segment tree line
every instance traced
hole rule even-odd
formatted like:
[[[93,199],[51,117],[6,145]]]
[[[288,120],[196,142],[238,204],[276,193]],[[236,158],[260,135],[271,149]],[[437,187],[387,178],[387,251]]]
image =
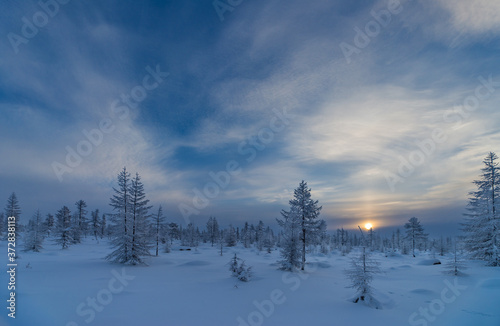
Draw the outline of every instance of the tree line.
[[[311,196],[311,190],[303,180],[295,190],[293,197],[289,202],[289,208],[281,211],[281,218],[276,220],[280,228],[277,232],[260,220],[257,225],[246,222],[241,228],[230,225],[223,229],[214,216],[209,217],[204,229],[191,223],[184,227],[172,222],[168,223],[161,206],[153,213],[140,176],[137,172],[133,178],[125,168],[117,175],[117,184],[110,199],[111,213],[101,213],[98,208],[88,214],[86,201],[82,200],[75,201],[73,212],[65,205],[53,215],[49,213],[44,218],[38,209],[25,226],[18,223],[21,213],[20,205],[15,192],[10,195],[4,210],[0,215],[0,236],[6,237],[7,216],[15,216],[17,224],[16,233],[18,240],[22,239],[26,250],[37,252],[43,249],[43,239],[50,238],[64,249],[81,242],[82,238],[90,237],[98,241],[106,238],[111,244],[112,250],[106,258],[113,262],[125,264],[145,264],[144,258],[150,256],[152,250],[157,257],[160,251],[169,252],[175,240],[182,246],[196,247],[201,241],[221,249],[241,244],[247,248],[252,246],[260,250],[269,252],[280,248],[279,267],[285,270],[304,270],[306,265],[306,253],[316,250],[326,253],[337,249],[343,254],[348,254],[352,248],[362,246],[362,240],[356,231],[337,229],[333,234],[327,232],[326,221],[319,218],[322,207]],[[469,194],[469,201],[462,225],[463,235],[456,239],[448,238],[429,239],[417,217],[411,217],[404,226],[404,233],[398,229],[389,237],[383,237],[369,229],[364,245],[369,251],[398,252],[415,255],[415,251],[432,251],[442,255],[456,247],[466,252],[470,258],[484,260],[489,266],[500,266],[500,234],[499,211],[500,178],[497,154],[490,152],[483,161],[480,178],[473,182],[477,189]]]

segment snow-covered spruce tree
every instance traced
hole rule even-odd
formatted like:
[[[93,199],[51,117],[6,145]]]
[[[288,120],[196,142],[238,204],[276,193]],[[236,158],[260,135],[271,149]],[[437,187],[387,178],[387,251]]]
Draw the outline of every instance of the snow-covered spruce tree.
[[[241,240],[245,248],[248,248],[250,244],[250,237],[251,239],[250,229],[248,223],[249,222],[245,222],[244,228],[242,229],[241,234]]]
[[[242,259],[238,258],[236,254],[235,254],[228,264],[233,277],[237,277],[240,281],[247,282],[249,281],[252,275],[252,270],[251,266],[247,267]]]
[[[231,272],[233,277],[235,277],[238,275],[239,259],[237,256],[237,254],[234,254],[234,257],[232,258],[231,259],[229,263],[228,262],[229,267],[229,271]]]
[[[207,231],[209,240],[211,243],[212,248],[217,241],[219,230],[219,226],[217,221],[215,217],[209,217],[209,219],[207,223]]]
[[[75,203],[76,209],[75,214],[74,227],[75,231],[74,235],[74,239],[78,244],[79,242],[80,244],[82,235],[86,237],[87,227],[87,222],[86,218],[87,210],[85,209],[87,206],[86,202],[84,200],[80,200]]]
[[[231,225],[229,225],[225,237],[226,246],[228,247],[232,247],[236,246],[237,243],[236,238],[236,233],[234,227]]]
[[[100,233],[101,228],[99,216],[99,209],[95,209],[97,210],[91,212],[91,222],[90,220],[91,226],[91,231],[96,241],[98,241],[98,237]]]
[[[326,231],[327,229],[326,221],[322,220],[321,220],[318,226],[319,231],[317,235],[317,242],[320,246],[320,250],[322,254],[327,254],[330,250],[329,246],[330,240],[330,238]]]
[[[100,223],[100,235],[101,239],[106,235],[107,225],[106,218],[106,214],[103,214]]]
[[[55,225],[55,222],[54,217],[52,214],[48,213],[45,220],[44,225],[44,230],[46,233],[48,238],[49,237],[50,237],[52,231]]]
[[[306,254],[306,245],[308,241],[308,237],[314,237],[314,233],[318,231],[318,219],[322,207],[318,206],[318,202],[311,199],[311,189],[307,187],[307,184],[303,179],[298,187],[294,191],[294,198],[289,201],[290,207],[300,219],[301,230],[300,239],[302,246],[301,254],[302,254],[301,270],[305,270]]]
[[[254,225],[252,224],[251,223],[249,231],[249,235],[250,245],[254,244],[256,237],[257,237],[256,233],[256,229]]]
[[[56,213],[56,223],[55,238],[54,240],[56,243],[61,245],[62,249],[66,249],[74,242],[72,237],[73,233],[71,222],[71,213],[68,207],[64,206]]]
[[[302,229],[302,219],[295,207],[291,207],[290,211],[282,211],[283,220],[277,219],[278,224],[282,228],[281,247],[281,252],[280,252],[282,260],[278,261],[281,270],[293,271],[301,267],[301,248],[300,237]]]
[[[446,245],[444,240],[443,237],[444,236],[441,236],[439,242],[438,247],[440,256],[444,256],[447,251]]]
[[[152,206],[148,206],[149,200],[146,199],[146,195],[144,190],[144,186],[138,173],[136,175],[131,181],[130,194],[130,209],[132,226],[132,230],[130,264],[134,265],[139,264],[145,264],[142,258],[146,256],[150,256],[151,240],[148,233],[150,226],[148,220],[150,216],[148,211]]]
[[[273,232],[268,225],[264,234],[263,247],[266,248],[267,253],[271,253],[274,245],[274,236]]]
[[[111,220],[113,224],[111,228],[111,241],[113,252],[106,256],[106,259],[117,263],[126,264],[131,262],[131,254],[130,209],[130,173],[127,172],[125,167],[118,175],[118,188],[113,188],[115,194],[110,199],[110,206],[112,206],[114,212],[111,216]]]
[[[251,266],[246,267],[245,261],[242,261],[239,267],[238,274],[237,278],[241,281],[246,282],[248,282],[252,276],[253,275],[252,268]]]
[[[477,191],[469,193],[470,197],[467,209],[469,212],[465,214],[465,222],[463,225],[463,230],[465,234],[465,248],[468,252],[471,258],[478,259],[486,261],[488,266],[500,266],[500,169],[497,154],[490,152],[484,160],[484,165],[480,179],[473,182],[477,187]]]
[[[461,258],[458,253],[457,246],[457,242],[455,241],[453,245],[453,249],[452,250],[453,256],[451,260],[444,264],[445,268],[444,274],[450,274],[456,276],[457,276],[461,275],[463,270],[467,268],[465,263]]]
[[[158,256],[159,252],[159,244],[163,235],[165,232],[165,228],[164,221],[165,223],[165,218],[163,214],[162,206],[160,205],[157,213],[154,217],[154,229],[155,233],[156,249],[156,256]]]
[[[31,251],[38,252],[43,248],[42,244],[44,239],[43,234],[42,218],[39,210],[37,210],[34,215],[27,231],[27,236],[24,243],[25,251]]]
[[[15,230],[16,240],[20,240],[19,228],[20,224],[19,221],[21,213],[21,211],[19,203],[16,195],[14,191],[9,197],[5,208],[5,212],[6,226],[10,220],[7,218],[11,217],[15,217]],[[5,236],[7,236],[8,232],[5,232]]]
[[[71,221],[72,225],[71,224],[72,238],[72,244],[77,244],[81,242],[81,232],[78,225],[78,214],[75,212],[72,213]]]
[[[218,241],[218,245],[220,249],[220,256],[223,256],[223,250],[225,241],[225,237],[224,230],[220,230],[219,235]]]
[[[179,226],[175,223],[172,222],[167,225],[167,232],[168,238],[170,239],[170,243],[172,246],[174,238],[175,239],[179,240],[179,235],[180,231],[179,230]]]
[[[347,276],[351,282],[351,287],[358,291],[352,300],[354,303],[363,302],[370,306],[378,309],[380,306],[379,302],[373,298],[372,288],[370,284],[373,278],[372,276],[381,272],[379,268],[380,263],[370,258],[366,248],[366,242],[363,235],[362,251],[359,258],[353,258],[351,261],[351,268],[345,271]],[[361,228],[359,228],[362,234]]]
[[[351,268],[345,271],[351,282],[351,287],[358,291],[352,300],[355,303],[362,301],[375,308],[379,308],[380,306],[377,300],[373,298],[371,283],[374,274],[380,273],[379,263],[370,258],[366,248],[363,246],[361,255],[357,258],[353,258],[351,261]]]
[[[368,231],[368,247],[370,251],[373,251],[374,249],[374,232],[372,226]]]
[[[255,233],[255,240],[256,246],[259,251],[261,251],[263,250],[264,242],[264,236],[265,228],[264,224],[262,220],[259,220],[259,222],[256,228]]]
[[[349,234],[348,231],[347,231],[342,228],[341,229],[337,229],[337,246],[341,251],[342,256],[344,256],[350,252],[349,238]]]
[[[415,257],[415,249],[416,247],[419,243],[427,238],[427,234],[425,233],[423,228],[419,221],[417,217],[413,217],[409,219],[409,221],[403,226],[406,230],[406,236],[405,238],[409,241],[411,245],[412,253],[413,257]]]
[[[196,247],[198,246],[199,242],[199,235],[193,223],[189,223],[186,228],[186,229],[182,231],[183,235],[182,239],[181,240],[181,244],[185,246]]]

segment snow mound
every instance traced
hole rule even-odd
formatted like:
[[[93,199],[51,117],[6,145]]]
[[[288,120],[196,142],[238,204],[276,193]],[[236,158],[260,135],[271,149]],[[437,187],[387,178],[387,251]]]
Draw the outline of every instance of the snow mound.
[[[396,252],[389,252],[388,254],[387,252],[387,257],[395,258],[399,258],[403,256],[402,255]]]
[[[382,307],[378,309],[391,309],[395,307],[396,305],[395,301],[388,295],[387,294],[376,289],[373,289],[373,294],[381,306]]]
[[[399,265],[401,266],[391,267],[388,269],[392,270],[398,270],[409,269],[412,267],[409,265]]]
[[[481,289],[482,288],[489,289],[500,289],[500,279],[488,279],[484,281],[480,284]]]
[[[423,265],[427,266],[434,265],[440,265],[441,263],[442,262],[437,259],[425,259],[418,262],[417,265]]]
[[[195,261],[190,261],[182,264],[179,266],[205,266],[210,264],[210,262],[198,260],[193,260]]]
[[[435,295],[435,292],[427,289],[414,289],[409,292],[417,294],[430,296]]]
[[[327,262],[312,262],[308,264],[309,266],[319,268],[331,268],[331,264]]]
[[[387,295],[379,291],[374,290],[373,293],[374,294],[362,295],[358,293],[354,296],[347,300],[354,303],[360,303],[371,308],[382,310],[383,309],[391,309],[395,306],[395,302]]]
[[[322,253],[314,253],[310,256],[315,257],[326,257],[328,256]]]

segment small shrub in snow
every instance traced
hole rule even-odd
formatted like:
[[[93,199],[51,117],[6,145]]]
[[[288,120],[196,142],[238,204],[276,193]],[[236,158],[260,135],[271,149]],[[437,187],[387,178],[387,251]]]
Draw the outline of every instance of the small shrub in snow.
[[[237,257],[236,253],[233,258],[230,260],[229,265],[229,271],[231,271],[233,277],[237,277],[240,281],[247,282],[249,281],[252,275],[251,266],[249,267],[246,266],[244,261]]]
[[[380,305],[377,300],[373,298],[372,292],[372,288],[370,284],[373,278],[373,275],[380,273],[379,263],[369,258],[364,247],[363,252],[358,259],[353,258],[351,262],[351,268],[346,271],[347,276],[351,282],[351,287],[357,290],[356,296],[352,300],[354,303],[363,302],[375,308],[380,308]]]
[[[453,275],[458,276],[463,275],[462,271],[466,269],[467,268],[465,263],[460,257],[457,253],[457,248],[455,242],[453,254],[453,258],[451,260],[444,264],[445,268],[445,269],[444,273]]]
[[[249,281],[252,275],[251,267],[249,266],[248,268],[245,264],[243,260],[238,271],[238,275],[237,277],[240,281],[247,282]]]
[[[238,269],[239,263],[238,261],[239,259],[236,254],[235,254],[233,258],[230,260],[229,265],[229,271],[231,271],[232,275],[233,276],[237,276]]]
[[[170,253],[171,251],[171,244],[167,241],[165,244],[164,248],[164,252],[166,253]]]

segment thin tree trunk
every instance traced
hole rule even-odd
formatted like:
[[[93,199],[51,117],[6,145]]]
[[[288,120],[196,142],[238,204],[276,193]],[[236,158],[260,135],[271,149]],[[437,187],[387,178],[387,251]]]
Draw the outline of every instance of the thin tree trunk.
[[[306,251],[306,230],[304,227],[302,230],[303,236],[302,240],[303,242],[302,259],[302,263],[301,270],[305,270],[305,265],[306,257],[305,259]],[[304,222],[304,219],[303,220]]]

